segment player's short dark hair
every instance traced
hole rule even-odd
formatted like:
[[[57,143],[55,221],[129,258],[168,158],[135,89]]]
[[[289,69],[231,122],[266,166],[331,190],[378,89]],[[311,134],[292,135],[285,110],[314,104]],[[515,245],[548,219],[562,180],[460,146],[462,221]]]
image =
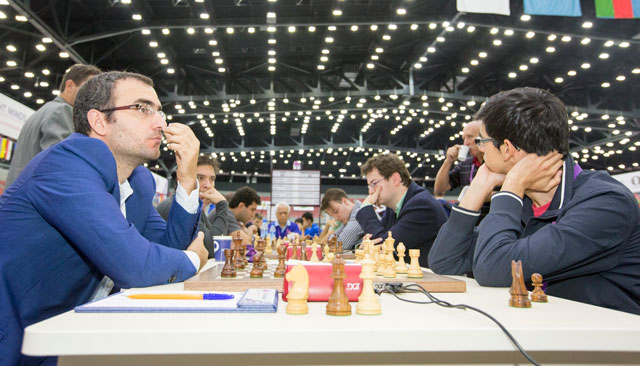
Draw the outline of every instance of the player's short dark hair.
[[[59,88],[60,92],[64,92],[66,87],[66,81],[71,80],[77,85],[79,85],[85,81],[90,77],[100,74],[102,71],[97,67],[93,65],[76,64],[68,68],[63,77]]]
[[[293,221],[296,223],[303,224],[303,220],[300,216],[299,218],[297,218]]]
[[[88,136],[91,130],[87,115],[91,109],[101,110],[115,107],[114,102],[115,98],[114,91],[114,87],[117,81],[125,79],[135,79],[153,87],[153,81],[149,78],[143,75],[135,73],[116,71],[112,71],[99,74],[94,77],[89,79],[80,89],[77,94],[73,109],[73,120],[75,132],[81,133]],[[109,123],[113,122],[111,117],[113,112],[104,112]]]
[[[494,144],[497,148],[507,139],[517,147],[529,153],[534,153],[541,156],[545,155],[555,150],[566,156],[569,151],[569,130],[567,110],[561,100],[550,92],[542,89],[528,87],[524,87],[501,92],[490,97],[476,114],[475,118],[483,121],[487,133],[491,138],[495,139]]]
[[[260,198],[256,191],[250,187],[246,186],[236,190],[233,196],[229,202],[229,208],[236,208],[240,203],[244,203],[246,207],[254,203],[260,204],[261,202]]]
[[[304,214],[303,212],[302,218],[308,220],[310,220],[312,222],[314,221],[313,214],[310,212],[305,212]]]
[[[216,175],[217,175],[219,168],[219,164],[216,158],[206,155],[202,156],[199,156],[197,162],[197,166],[203,165],[207,165],[212,166]]]
[[[365,175],[372,171],[375,168],[386,180],[395,173],[398,173],[404,186],[408,187],[411,183],[411,176],[404,162],[395,154],[377,154],[366,161],[361,168],[361,173]]]
[[[322,199],[320,209],[321,212],[329,208],[330,202],[333,201],[341,202],[343,197],[349,199],[345,191],[339,188],[329,188],[325,193]]]

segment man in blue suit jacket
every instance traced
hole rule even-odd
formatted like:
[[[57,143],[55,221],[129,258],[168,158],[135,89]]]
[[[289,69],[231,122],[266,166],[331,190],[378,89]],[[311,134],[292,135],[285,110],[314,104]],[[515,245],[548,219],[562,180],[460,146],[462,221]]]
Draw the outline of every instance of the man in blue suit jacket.
[[[195,274],[208,257],[200,233],[195,240],[200,209],[195,172],[199,143],[192,131],[184,125],[174,124],[167,126],[151,79],[138,74],[119,72],[102,73],[87,81],[77,95],[73,118],[76,132],[67,139],[43,151],[32,160],[12,186],[0,198],[0,345],[0,365],[40,364],[44,359],[20,355],[24,327],[69,310],[113,288],[147,286],[185,280]],[[170,148],[175,151],[178,165],[177,174],[179,183],[177,204],[172,207],[167,224],[151,205],[156,185],[149,171],[140,165],[149,160],[158,158],[163,130]]]
[[[446,222],[447,216],[442,205],[425,189],[412,182],[409,172],[404,163],[399,157],[393,154],[380,154],[369,159],[361,168],[362,174],[366,176],[369,191],[369,195],[364,201],[356,217],[365,234],[371,234],[374,239],[386,238],[390,230],[396,246],[401,241],[406,248],[405,260],[409,260],[408,249],[420,249],[420,255],[419,262],[422,267],[427,267],[428,259],[428,254],[441,226]],[[387,207],[382,219],[378,219],[373,204],[380,204]]]

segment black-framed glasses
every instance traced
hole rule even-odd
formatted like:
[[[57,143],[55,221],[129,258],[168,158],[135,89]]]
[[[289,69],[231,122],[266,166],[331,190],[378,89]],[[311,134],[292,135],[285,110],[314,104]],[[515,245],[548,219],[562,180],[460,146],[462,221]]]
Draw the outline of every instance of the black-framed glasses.
[[[121,110],[136,110],[148,117],[152,117],[156,113],[164,120],[166,120],[166,114],[162,111],[153,109],[150,105],[144,104],[139,103],[137,104],[133,104],[129,105],[110,108],[99,110],[101,112],[109,112]]]
[[[475,144],[479,147],[480,147],[486,142],[492,142],[496,140],[492,138],[486,138],[476,137],[474,140]]]
[[[482,147],[483,144],[487,142],[494,142],[495,145],[495,139],[493,138],[484,138],[476,137],[474,140],[475,144],[479,147]],[[513,142],[511,143],[516,150],[520,151],[520,147],[516,146]],[[498,147],[497,143],[496,146],[497,147]]]

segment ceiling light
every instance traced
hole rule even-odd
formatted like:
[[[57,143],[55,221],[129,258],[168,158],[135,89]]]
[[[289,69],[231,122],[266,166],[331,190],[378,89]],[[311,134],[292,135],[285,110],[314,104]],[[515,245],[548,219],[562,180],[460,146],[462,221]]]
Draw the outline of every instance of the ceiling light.
[[[578,73],[574,70],[569,70],[567,73],[568,76],[574,76]]]
[[[514,33],[514,31],[510,29],[508,29],[504,31],[504,34],[507,36],[512,36]]]
[[[616,78],[617,81],[623,81],[627,78],[623,75],[618,75]]]
[[[493,27],[490,31],[490,34],[494,35],[498,33],[499,31],[499,29],[494,27],[494,29]]]
[[[463,67],[461,70],[461,72],[465,73],[469,73],[470,69],[467,67]]]
[[[406,9],[402,8],[398,8],[396,11],[397,14],[400,15],[406,15]]]
[[[556,77],[554,81],[557,83],[561,83],[565,80],[561,77]]]
[[[524,64],[523,64],[519,66],[519,68],[521,71],[525,71],[528,70],[528,66]]]
[[[550,46],[546,48],[546,52],[551,53],[555,52],[556,48],[555,50],[555,47]]]
[[[54,41],[49,37],[44,37],[43,39],[42,37],[42,42],[46,44],[51,43]]]
[[[631,45],[629,44],[631,43],[624,41],[620,43],[619,46],[621,48],[627,48]]]
[[[271,39],[268,40],[268,44],[275,44],[277,43],[276,39],[271,38]]]
[[[195,34],[195,29],[191,27],[190,27],[188,28],[187,29],[187,33],[191,35]],[[227,31],[228,33],[228,30]]]
[[[580,43],[583,45],[587,45],[588,44],[591,42],[591,39],[587,37],[586,37],[582,39]]]
[[[272,72],[276,70],[276,67],[274,66],[268,66],[268,71]]]
[[[170,29],[166,28],[163,28],[161,31],[163,35],[169,35],[170,33]]]
[[[593,23],[589,21],[585,21],[582,25],[583,28],[591,28],[593,25]]]
[[[589,69],[591,65],[588,63],[583,63],[581,66],[582,69]]]
[[[372,69],[376,66],[372,63],[369,63],[365,66],[369,69]]]
[[[333,43],[334,41],[333,37],[326,37],[325,40],[325,42],[329,43]]]
[[[607,59],[609,58],[609,54],[607,53],[601,53],[599,56],[600,59]]]
[[[255,33],[255,29],[254,27],[250,27],[247,29],[248,33],[252,33],[251,34]]]
[[[232,27],[227,27],[226,30],[227,34],[233,34],[234,32],[234,28]]]
[[[467,32],[471,33],[475,31],[475,26],[468,26],[467,28]]]
[[[150,35],[151,33],[152,32],[148,29],[142,29],[141,32],[143,35]],[[44,39],[43,40],[44,42]]]
[[[209,14],[205,12],[206,13],[201,13],[200,16],[201,19],[209,19],[210,17],[210,15]]]
[[[562,37],[561,40],[563,42],[567,42],[571,41],[572,38],[569,36],[566,35]]]
[[[46,47],[42,44],[37,44],[35,47],[38,51],[42,52],[46,50]]]
[[[608,82],[603,82],[601,85],[602,88],[608,88],[610,87],[610,83]]]
[[[413,31],[418,29],[418,25],[416,24],[412,24],[410,27],[411,30]]]
[[[536,34],[532,31],[530,31],[526,33],[526,38],[533,38],[535,35]]]
[[[132,17],[132,19],[138,21],[142,20],[142,16],[139,14],[133,14]]]
[[[395,30],[397,29],[397,25],[395,24],[389,24],[388,27],[389,30]]]
[[[69,58],[69,54],[66,52],[60,52],[59,55],[59,57],[64,58]]]
[[[10,44],[6,46],[6,49],[10,52],[16,52],[17,50],[17,48],[13,45]]]
[[[503,42],[499,39],[495,39],[494,41],[493,39],[493,45],[496,46],[500,46],[502,43]]]
[[[521,21],[525,21],[526,22],[530,20],[531,18],[531,16],[527,14],[523,14],[520,18]]]
[[[517,74],[514,72],[510,72],[508,75],[509,78],[516,78]]]
[[[20,15],[16,15],[15,18],[17,21],[22,22],[26,22],[28,20],[26,16]]]
[[[352,30],[350,31],[354,31],[354,32],[358,30],[358,25],[352,25],[350,29]]]
[[[610,47],[614,45],[614,41],[610,40],[609,40],[605,42],[604,45],[606,47]]]
[[[557,38],[558,37],[554,34],[551,34],[546,38],[550,41],[555,41]]]
[[[339,9],[334,9],[332,13],[335,16],[340,16],[342,15],[342,11]]]
[[[172,68],[168,68],[167,71],[168,74],[174,74],[175,72],[176,71]]]
[[[28,78],[33,78],[35,76],[33,72],[25,72],[24,76]]]
[[[46,69],[43,69],[42,72],[42,74],[46,75],[50,75],[50,70]]]
[[[487,52],[482,51],[480,52],[479,52],[478,56],[481,58],[486,58],[488,54],[487,53]]]
[[[370,26],[370,30],[372,31],[376,31],[378,28],[379,27],[375,24],[373,24]]]

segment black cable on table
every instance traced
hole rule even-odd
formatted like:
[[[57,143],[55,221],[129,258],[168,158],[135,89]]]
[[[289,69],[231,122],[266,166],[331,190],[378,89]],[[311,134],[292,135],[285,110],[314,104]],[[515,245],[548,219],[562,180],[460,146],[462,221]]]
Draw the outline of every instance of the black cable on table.
[[[513,344],[527,360],[535,366],[540,366],[521,346],[513,336],[499,321],[489,314],[479,309],[469,305],[463,304],[452,304],[446,301],[438,299],[421,286],[417,284],[401,285],[389,285],[387,284],[384,289],[377,291],[379,293],[389,293],[401,301],[418,304],[437,304],[437,305],[449,308],[455,308],[464,310],[469,309],[486,316],[499,326]],[[431,300],[426,302],[406,299],[400,297],[396,294],[395,290],[402,290],[424,294]],[[414,289],[410,287],[418,287],[419,289]]]

